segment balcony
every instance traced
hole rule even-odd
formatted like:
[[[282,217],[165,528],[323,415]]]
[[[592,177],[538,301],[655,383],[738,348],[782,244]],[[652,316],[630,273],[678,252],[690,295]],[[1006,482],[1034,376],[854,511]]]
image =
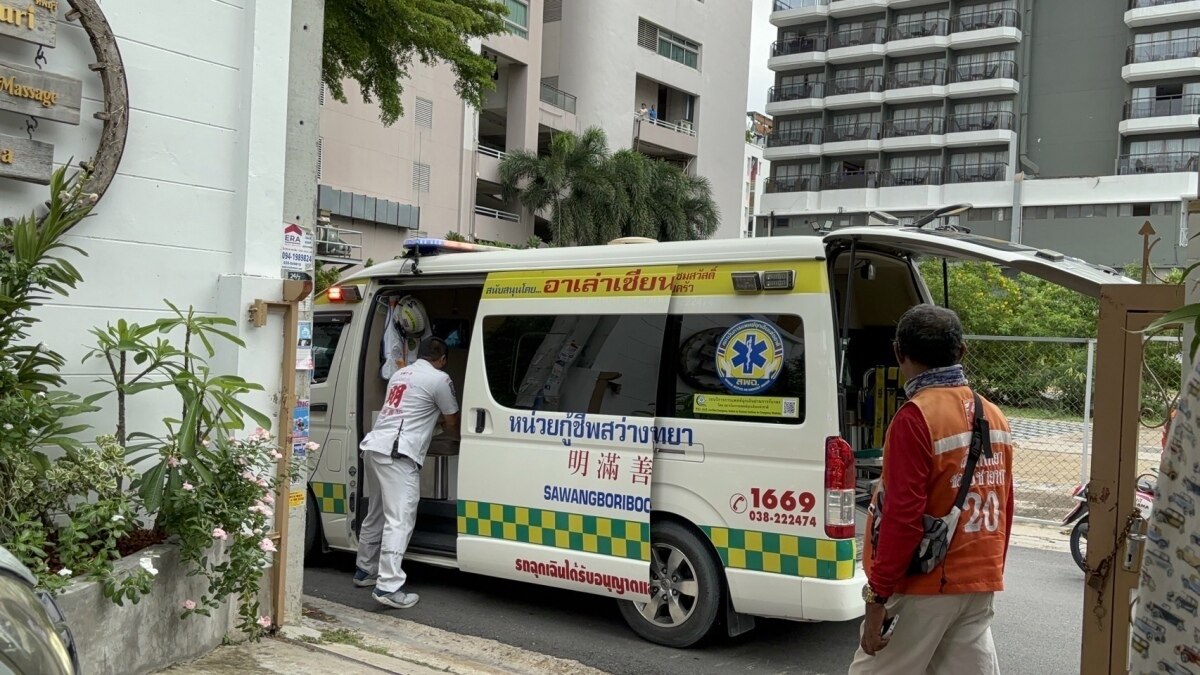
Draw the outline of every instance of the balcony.
[[[896,168],[883,171],[881,175],[881,187],[934,186],[942,185],[942,177],[943,171],[941,167],[913,167],[911,168]]]
[[[666,159],[686,159],[698,155],[698,143],[694,126],[686,120],[673,123],[660,119],[652,121],[635,113],[634,136],[635,147],[645,154]]]
[[[877,122],[861,122],[848,124],[832,125],[826,127],[822,149],[824,155],[857,154],[878,152],[881,148],[881,124]]]
[[[950,70],[950,83],[947,87],[947,96],[960,98],[999,95],[1014,94],[1019,91],[1016,62],[1009,60],[962,63],[955,64]]]
[[[1163,173],[1196,172],[1200,167],[1200,153],[1194,152],[1177,152],[1174,153],[1136,154],[1122,155],[1118,161],[1118,175],[1156,174]]]
[[[798,176],[775,177],[769,178],[765,181],[764,193],[771,194],[801,192],[816,192],[821,190],[821,177],[816,175],[802,175]]]
[[[794,69],[798,67],[824,64],[826,60],[826,53],[828,45],[828,36],[823,34],[802,36],[775,42],[772,46],[768,67],[774,71]]]
[[[889,4],[889,8],[894,10],[905,9],[937,4],[944,5],[946,4],[945,0],[892,0]]]
[[[933,18],[895,23],[890,27],[887,51],[890,56],[944,51],[949,45],[949,20],[945,18]]]
[[[1126,64],[1122,70],[1122,76],[1128,82],[1200,76],[1200,38],[1194,37],[1181,38],[1155,41],[1131,45],[1127,48]]]
[[[338,266],[339,270],[345,270],[356,265],[361,265],[363,261],[362,254],[362,232],[333,226],[318,224],[315,229],[316,238],[315,245],[315,258],[320,262]]]
[[[493,241],[519,241],[526,238],[519,214],[511,212],[483,206],[476,204],[474,210],[475,238]]]
[[[836,172],[828,173],[821,177],[821,186],[823,190],[848,189],[869,189],[878,188],[880,183],[880,171],[859,170],[857,171]]]
[[[778,86],[770,88],[768,92],[768,101],[766,105],[766,113],[772,115],[782,115],[824,109],[825,88],[825,82],[810,82]]]
[[[950,115],[947,122],[946,146],[951,147],[964,147],[1005,144],[1009,143],[1015,135],[1015,113],[1007,111],[997,111],[981,113],[962,113]]]
[[[1134,99],[1125,103],[1120,129],[1120,133],[1126,135],[1171,133],[1195,131],[1200,125],[1200,95],[1190,94]]]
[[[500,183],[500,172],[499,168],[501,163],[508,155],[503,151],[480,144],[477,148],[477,168],[476,175],[478,179],[499,185]]]
[[[541,82],[540,99],[541,101],[561,110],[574,114],[576,113],[577,101],[576,97],[545,82]]]
[[[888,0],[832,0],[829,10],[830,16],[837,17],[844,17],[861,15],[882,12],[886,11],[888,7]]]
[[[890,152],[906,150],[935,149],[944,146],[945,119],[940,116],[932,116],[899,120],[891,120],[884,123],[883,131],[882,150]]]
[[[823,139],[823,129],[793,129],[795,130],[774,131],[767,139],[767,145],[764,151],[764,158],[771,161],[820,156]]]
[[[947,169],[946,182],[957,184],[1004,181],[1007,177],[1007,165],[1002,163],[983,163],[985,164],[952,165]]]
[[[1020,27],[1020,13],[1017,9],[972,10],[968,7],[954,17],[950,23],[950,46],[956,49],[964,49],[1009,44],[1020,42],[1022,38]]]
[[[886,44],[888,31],[885,26],[880,25],[851,30],[841,30],[833,33],[827,57],[830,63],[840,63],[881,58],[886,54],[887,50]]]
[[[946,96],[946,84],[948,73],[945,68],[939,69],[907,70],[890,73],[887,77],[885,95],[885,99],[888,103],[905,102],[912,102],[924,100],[939,100]]]
[[[1129,9],[1124,16],[1125,23],[1130,27],[1134,28],[1194,21],[1200,21],[1200,0],[1130,0]]]
[[[829,13],[829,0],[774,0],[772,12],[769,19],[771,24],[777,27],[785,27],[802,24],[814,19],[827,17]]]
[[[542,82],[540,92],[539,123],[551,129],[559,131],[574,131],[577,127],[576,109],[577,105],[576,97],[545,82]]]
[[[873,75],[862,75],[844,76],[835,78],[831,84],[830,93],[826,100],[826,107],[833,108],[850,108],[868,105],[877,105],[883,103],[883,75],[871,74]]]

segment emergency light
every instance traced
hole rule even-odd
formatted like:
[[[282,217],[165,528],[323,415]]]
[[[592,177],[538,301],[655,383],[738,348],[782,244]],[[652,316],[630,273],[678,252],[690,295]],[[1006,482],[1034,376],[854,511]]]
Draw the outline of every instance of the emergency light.
[[[347,286],[333,286],[328,289],[326,293],[326,299],[330,302],[358,302],[361,298],[361,293],[359,287],[355,285]]]
[[[507,250],[503,248],[473,243],[435,238],[409,238],[404,243],[403,248],[409,252],[421,256],[430,256],[442,253],[453,253],[495,251]]]

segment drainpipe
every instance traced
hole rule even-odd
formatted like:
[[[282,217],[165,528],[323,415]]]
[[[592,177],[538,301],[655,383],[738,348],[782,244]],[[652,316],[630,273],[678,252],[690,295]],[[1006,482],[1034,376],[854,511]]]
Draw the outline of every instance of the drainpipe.
[[[1023,216],[1022,191],[1025,174],[1022,172],[1016,174],[1013,178],[1013,200],[1011,218],[1010,241],[1016,244],[1020,244],[1022,239],[1023,229]]]
[[[1020,165],[1025,171],[1036,177],[1040,172],[1040,168],[1028,157],[1029,121],[1029,85],[1031,74],[1031,63],[1032,41],[1030,33],[1030,29],[1033,23],[1033,8],[1034,0],[1025,0],[1024,17],[1022,23],[1022,54],[1019,66],[1021,70],[1019,79],[1021,83],[1020,100],[1021,109],[1019,130],[1020,140]]]

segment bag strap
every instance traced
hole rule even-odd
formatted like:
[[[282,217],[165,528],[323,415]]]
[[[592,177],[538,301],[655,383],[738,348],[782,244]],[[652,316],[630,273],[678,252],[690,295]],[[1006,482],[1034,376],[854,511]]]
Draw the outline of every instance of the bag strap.
[[[955,502],[955,507],[962,510],[974,476],[977,463],[981,455],[985,456],[989,459],[993,456],[990,439],[990,425],[984,413],[983,403],[977,392],[972,391],[974,402],[974,421],[966,465],[965,469]]]

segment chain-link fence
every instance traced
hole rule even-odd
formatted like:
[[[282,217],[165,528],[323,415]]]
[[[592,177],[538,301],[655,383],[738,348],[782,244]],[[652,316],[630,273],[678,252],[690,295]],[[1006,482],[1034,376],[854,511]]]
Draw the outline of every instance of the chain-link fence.
[[[1015,494],[1015,516],[1020,519],[1058,522],[1073,507],[1072,488],[1087,480],[1090,465],[1096,341],[1092,339],[970,336],[964,364],[973,386],[1004,410],[1012,428],[1014,448],[1013,467]],[[1142,394],[1142,425],[1139,435],[1139,471],[1157,470],[1164,425],[1181,383],[1181,340],[1169,337],[1156,337],[1145,343]]]

